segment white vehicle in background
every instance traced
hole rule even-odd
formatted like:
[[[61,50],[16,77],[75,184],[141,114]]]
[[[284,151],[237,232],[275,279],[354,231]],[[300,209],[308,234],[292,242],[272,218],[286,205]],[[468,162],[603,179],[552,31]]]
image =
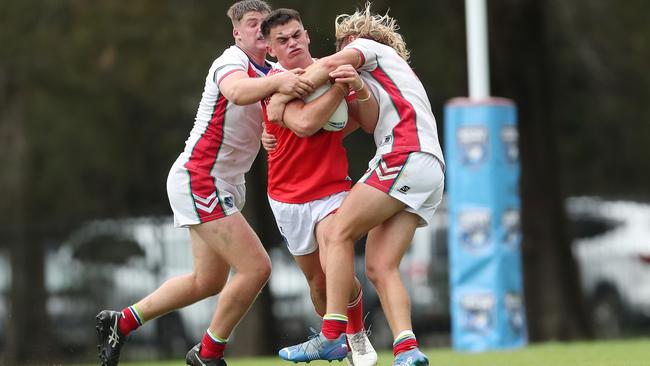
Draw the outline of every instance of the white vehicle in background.
[[[600,337],[609,338],[621,336],[625,330],[638,326],[650,320],[650,204],[621,201],[609,201],[588,197],[575,197],[567,200],[567,211],[573,231],[573,251],[580,271],[583,293],[592,311],[592,318],[596,335]]]
[[[171,217],[146,217],[115,220],[99,220],[85,223],[64,242],[49,250],[46,256],[46,289],[48,293],[47,310],[55,324],[61,324],[55,328],[57,342],[70,349],[93,349],[96,342],[94,318],[99,311],[105,309],[120,310],[133,304],[158,287],[167,278],[192,271],[192,261],[188,231],[175,228]],[[125,352],[139,352],[157,349],[174,356],[185,352],[199,338],[206,328],[216,303],[213,298],[168,314],[145,325],[134,334]]]

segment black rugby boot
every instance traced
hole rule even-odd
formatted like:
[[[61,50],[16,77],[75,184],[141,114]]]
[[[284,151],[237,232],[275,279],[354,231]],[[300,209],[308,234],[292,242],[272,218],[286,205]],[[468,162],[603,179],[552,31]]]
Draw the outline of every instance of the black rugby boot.
[[[195,366],[228,366],[223,358],[217,359],[207,359],[203,358],[199,355],[201,344],[199,343],[190,349],[186,356],[186,365]]]
[[[96,326],[98,345],[98,355],[102,366],[118,366],[120,354],[122,347],[126,341],[126,339],[121,333],[118,324],[121,317],[122,319],[122,313],[117,311],[103,310],[96,317]]]

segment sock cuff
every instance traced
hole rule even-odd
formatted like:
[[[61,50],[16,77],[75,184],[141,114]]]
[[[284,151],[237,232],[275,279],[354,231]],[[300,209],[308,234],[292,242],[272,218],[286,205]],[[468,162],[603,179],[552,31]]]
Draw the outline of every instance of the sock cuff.
[[[143,325],[145,321],[144,319],[139,312],[136,307],[136,305],[133,305],[128,308],[129,312],[130,311],[134,318],[141,327]]]
[[[206,333],[214,343],[219,343],[224,344],[228,342],[228,338],[224,339],[216,335],[212,332],[211,332],[209,328],[206,331]]]
[[[414,339],[416,338],[412,330],[405,330],[401,332],[400,332],[396,338],[395,339],[393,343],[394,346],[405,340],[410,339],[408,338]]]
[[[346,322],[348,321],[348,317],[345,315],[333,313],[328,313],[330,314],[326,314],[323,316],[323,320],[331,320],[335,321]]]

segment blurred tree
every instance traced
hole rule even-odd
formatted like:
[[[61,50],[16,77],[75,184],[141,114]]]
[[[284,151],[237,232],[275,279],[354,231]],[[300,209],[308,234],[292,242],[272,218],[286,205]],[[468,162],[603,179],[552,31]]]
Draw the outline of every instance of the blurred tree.
[[[3,224],[0,228],[1,245],[9,248],[12,273],[8,305],[11,316],[7,317],[6,337],[7,351],[3,356],[3,361],[9,364],[19,364],[19,360],[30,362],[45,358],[46,348],[36,346],[30,351],[20,345],[23,339],[32,339],[35,345],[47,344],[47,318],[45,308],[43,249],[42,243],[29,229],[30,213],[26,203],[30,201],[31,195],[29,184],[32,177],[29,171],[31,144],[26,126],[26,118],[30,91],[26,84],[29,79],[29,61],[24,53],[9,57],[18,45],[10,39],[11,32],[0,29],[0,41],[3,45],[0,55],[0,163],[3,168],[3,173],[0,177],[0,189],[3,197],[0,201],[0,218]],[[24,25],[26,19],[14,18],[4,12],[5,19],[0,19],[0,26],[21,29]],[[30,331],[44,325],[44,331],[32,336]],[[33,311],[21,311],[28,308]]]
[[[650,3],[646,1],[609,2],[544,0],[540,1],[509,1],[490,3],[492,64],[495,95],[511,96],[520,108],[520,144],[522,163],[521,187],[524,260],[527,308],[532,340],[581,337],[590,334],[588,319],[589,313],[581,301],[578,272],[572,255],[563,207],[564,195],[598,195],[610,198],[622,197],[645,200],[649,199],[649,176],[638,172],[650,170],[650,160],[641,157],[650,155],[650,108],[646,105],[650,97],[650,75],[647,71],[647,61],[650,57],[650,26],[646,18],[650,11]]]
[[[589,327],[583,302],[576,264],[571,251],[570,242],[565,225],[564,198],[560,183],[560,162],[558,158],[556,110],[552,95],[555,85],[554,68],[558,66],[553,54],[548,30],[553,28],[554,18],[548,0],[490,2],[491,22],[497,26],[492,27],[491,41],[495,94],[509,96],[516,101],[519,112],[519,139],[521,162],[521,183],[522,216],[524,277],[525,297],[530,340],[567,339],[581,338],[588,334]]]
[[[550,3],[553,25],[549,30],[549,46],[553,47],[553,57],[557,66],[553,69],[554,88],[551,96],[558,127],[557,136],[559,152],[565,163],[561,165],[564,185],[570,195],[599,195],[611,198],[625,198],[650,201],[650,175],[638,173],[650,170],[650,160],[645,158],[650,155],[648,140],[650,136],[650,109],[647,102],[650,98],[650,73],[647,68],[650,57],[650,2],[639,0],[615,2],[580,0],[570,2],[554,0]]]

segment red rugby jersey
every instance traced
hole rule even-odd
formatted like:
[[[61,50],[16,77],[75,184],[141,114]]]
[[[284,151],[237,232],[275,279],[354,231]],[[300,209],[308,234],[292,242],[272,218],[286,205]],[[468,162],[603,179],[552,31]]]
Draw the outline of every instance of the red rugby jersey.
[[[312,136],[301,138],[288,129],[269,122],[266,114],[265,101],[263,103],[264,121],[267,132],[275,136],[277,143],[276,149],[268,154],[268,194],[274,200],[287,203],[306,203],[336,193],[351,190],[351,181],[348,175],[348,168],[347,153],[342,143],[343,131],[332,132],[321,129]],[[268,75],[284,71],[279,64]]]

